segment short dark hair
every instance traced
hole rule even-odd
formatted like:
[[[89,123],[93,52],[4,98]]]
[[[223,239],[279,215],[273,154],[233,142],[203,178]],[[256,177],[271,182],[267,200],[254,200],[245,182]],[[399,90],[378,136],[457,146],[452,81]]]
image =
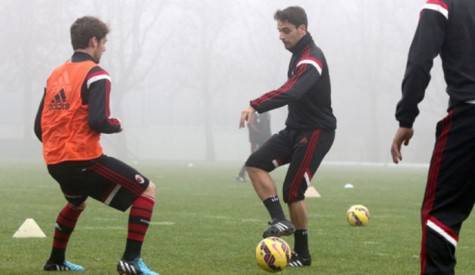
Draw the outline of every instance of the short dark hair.
[[[308,22],[306,13],[304,9],[298,6],[291,6],[281,10],[277,10],[274,15],[274,19],[280,21],[287,21],[292,24],[298,27],[302,25],[308,26]]]
[[[83,49],[87,48],[89,44],[89,40],[94,37],[98,40],[100,40],[106,36],[109,32],[108,26],[98,18],[91,16],[86,16],[79,18],[72,24],[70,29],[71,39],[72,46],[74,50],[79,49]]]

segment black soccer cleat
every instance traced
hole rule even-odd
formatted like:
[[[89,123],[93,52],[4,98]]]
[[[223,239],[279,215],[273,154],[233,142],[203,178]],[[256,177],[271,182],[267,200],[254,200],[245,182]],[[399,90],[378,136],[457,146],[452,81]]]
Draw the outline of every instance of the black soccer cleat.
[[[311,256],[309,255],[305,257],[303,256],[298,255],[296,252],[292,252],[291,258],[288,263],[288,267],[301,267],[310,266],[311,264]]]
[[[84,272],[85,270],[82,266],[72,263],[68,261],[64,261],[64,262],[60,264],[49,262],[46,263],[43,268],[44,271],[65,271],[80,272]]]
[[[285,219],[283,220],[273,220],[268,224],[270,225],[263,233],[263,238],[272,237],[277,237],[286,236],[290,235],[294,233],[295,229],[294,225],[289,221]]]

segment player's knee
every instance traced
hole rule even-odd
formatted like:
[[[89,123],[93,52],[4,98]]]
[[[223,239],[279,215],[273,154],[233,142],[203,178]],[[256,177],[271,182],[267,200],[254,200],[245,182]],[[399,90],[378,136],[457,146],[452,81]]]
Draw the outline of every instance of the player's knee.
[[[284,185],[283,191],[282,194],[282,199],[286,205],[287,204],[289,206],[295,202],[296,202],[296,198],[290,194],[290,190]]]
[[[245,168],[247,172],[250,177],[261,174],[262,173],[268,173],[264,170],[259,168],[248,166],[245,167]]]
[[[154,198],[155,198],[156,194],[156,189],[157,189],[155,184],[154,183],[150,181],[148,186],[146,190],[144,191],[143,195],[148,196]]]
[[[70,207],[76,210],[80,210],[81,211],[85,209],[86,207],[86,203],[84,202],[80,203],[82,204],[76,205],[69,203]]]
[[[305,197],[302,192],[302,194],[290,194],[290,192],[283,191],[283,202],[290,206],[294,204],[297,204],[304,201],[305,199]]]

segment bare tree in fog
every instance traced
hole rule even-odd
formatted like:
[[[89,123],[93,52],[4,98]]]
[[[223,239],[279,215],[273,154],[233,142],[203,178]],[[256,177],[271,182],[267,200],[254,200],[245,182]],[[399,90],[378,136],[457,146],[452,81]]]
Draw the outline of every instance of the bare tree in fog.
[[[369,127],[368,132],[372,138],[367,138],[368,144],[368,148],[372,148],[372,150],[367,150],[368,154],[368,158],[378,162],[382,160],[381,152],[385,152],[380,143],[380,131],[378,125],[379,116],[378,105],[380,98],[380,93],[384,92],[374,85],[380,76],[380,72],[377,68],[381,66],[381,61],[384,60],[384,51],[381,46],[382,41],[379,36],[382,29],[381,24],[374,24],[374,16],[377,16],[378,21],[382,19],[384,20],[385,14],[371,7],[375,5],[370,5],[369,0],[362,0],[363,4],[361,4],[359,13],[362,19],[361,41],[366,54],[360,56],[358,64],[366,64],[370,66],[367,72],[365,80],[362,87],[362,91],[367,92],[369,95],[368,109],[369,113],[370,121],[366,126]],[[387,1],[383,1],[380,5],[387,5]]]
[[[62,25],[46,19],[49,19],[43,15],[50,12],[60,15],[56,19],[61,17],[63,7],[62,2],[50,7],[46,7],[42,1],[34,0],[26,4],[15,1],[5,1],[0,4],[3,10],[2,15],[2,26],[7,29],[1,32],[9,40],[5,42],[3,52],[8,55],[3,59],[3,65],[7,65],[2,70],[2,75],[8,78],[6,87],[8,91],[23,94],[23,102],[16,103],[18,108],[22,108],[23,112],[24,120],[21,126],[23,129],[23,136],[22,140],[17,140],[22,146],[17,145],[16,147],[26,151],[30,150],[29,145],[33,144],[32,124],[39,103],[36,99],[41,98],[47,75],[37,73],[44,71],[52,55],[60,51],[61,44],[57,43],[58,34],[61,30]],[[21,16],[15,11],[21,8]],[[21,28],[19,32],[17,28]],[[6,143],[8,147],[12,147]]]
[[[361,122],[364,128],[366,150],[361,152],[363,158],[378,162],[384,162],[387,157],[387,144],[381,142],[383,136],[384,126],[386,117],[381,115],[385,111],[393,113],[394,107],[390,105],[390,109],[384,108],[381,103],[388,93],[400,93],[400,85],[403,67],[399,68],[393,65],[403,56],[397,55],[401,48],[408,47],[402,42],[407,31],[406,23],[391,24],[394,18],[402,18],[407,15],[407,10],[402,10],[399,2],[383,1],[375,5],[373,0],[363,0],[359,2],[349,2],[345,4],[344,25],[352,29],[356,34],[357,45],[353,47],[359,49],[347,63],[354,68],[355,75],[348,74],[350,82],[354,85],[351,89],[361,95],[361,99],[368,99],[364,102],[356,103],[366,107],[362,109],[367,112],[368,121]],[[352,45],[345,45],[349,50],[353,49]]]
[[[202,66],[199,88],[203,96],[204,110],[204,126],[206,145],[205,156],[206,160],[214,161],[216,157],[213,131],[212,127],[213,127],[212,123],[216,114],[213,108],[213,92],[211,89],[212,66],[213,66],[212,58],[216,40],[223,28],[222,15],[224,13],[215,13],[213,7],[213,3],[208,0],[201,0],[197,10],[199,23],[199,31],[201,40],[200,44],[201,68]]]
[[[110,15],[107,17],[112,18],[111,25],[116,26],[111,31],[110,37],[114,37],[115,43],[107,45],[109,51],[108,55],[112,57],[106,67],[111,72],[113,80],[113,93],[112,100],[116,102],[118,109],[113,111],[120,118],[126,120],[125,111],[123,108],[127,94],[135,92],[139,89],[146,78],[150,76],[151,68],[156,65],[160,57],[161,48],[166,45],[166,40],[161,41],[155,40],[158,29],[158,22],[161,17],[165,7],[169,4],[168,1],[135,1],[117,0],[113,5],[105,1],[100,1],[96,2],[96,9]],[[115,149],[118,155],[123,158],[134,157],[132,152],[128,149],[127,144],[126,135],[122,134],[117,136],[115,144]],[[154,42],[153,49],[145,48]]]
[[[191,15],[189,19],[193,24],[195,33],[199,38],[196,42],[195,49],[197,52],[196,64],[193,64],[197,73],[197,80],[189,83],[200,95],[203,105],[202,117],[203,116],[205,143],[205,159],[209,161],[216,161],[215,143],[215,139],[213,131],[214,123],[220,111],[215,104],[218,89],[225,89],[232,79],[221,76],[230,75],[223,72],[233,69],[228,67],[222,67],[220,73],[216,74],[218,64],[214,63],[215,58],[219,53],[217,42],[226,29],[227,21],[231,19],[227,15],[231,14],[229,3],[226,3],[228,8],[224,9],[218,7],[224,3],[211,0],[203,0],[198,2],[194,1],[186,2],[182,2],[183,6],[182,8],[188,11]]]

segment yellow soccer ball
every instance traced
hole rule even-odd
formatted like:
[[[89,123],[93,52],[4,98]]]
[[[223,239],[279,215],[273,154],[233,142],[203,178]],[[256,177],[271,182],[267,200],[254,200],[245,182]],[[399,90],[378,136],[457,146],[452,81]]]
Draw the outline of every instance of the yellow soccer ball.
[[[353,205],[347,210],[346,215],[347,220],[350,225],[355,226],[362,226],[367,225],[369,221],[370,215],[368,208],[363,205]]]
[[[279,238],[275,237],[270,237],[260,241],[256,248],[256,257],[257,265],[266,271],[271,272],[277,272],[281,271],[285,269],[291,256],[291,251],[289,245],[283,240]]]

